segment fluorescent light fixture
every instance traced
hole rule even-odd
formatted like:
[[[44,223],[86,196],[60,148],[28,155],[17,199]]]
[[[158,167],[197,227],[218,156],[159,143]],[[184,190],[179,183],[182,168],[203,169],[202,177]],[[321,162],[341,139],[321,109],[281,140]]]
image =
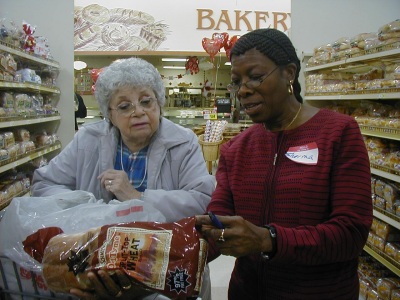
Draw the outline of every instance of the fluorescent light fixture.
[[[162,61],[167,62],[185,62],[188,60],[185,58],[162,58]]]
[[[231,65],[231,62],[228,61],[227,63],[226,61],[224,65],[229,66]]]
[[[77,70],[81,70],[86,68],[87,66],[87,64],[83,61],[82,61],[76,60],[78,61],[74,61],[74,69]]]
[[[163,66],[164,69],[185,69],[185,66]]]

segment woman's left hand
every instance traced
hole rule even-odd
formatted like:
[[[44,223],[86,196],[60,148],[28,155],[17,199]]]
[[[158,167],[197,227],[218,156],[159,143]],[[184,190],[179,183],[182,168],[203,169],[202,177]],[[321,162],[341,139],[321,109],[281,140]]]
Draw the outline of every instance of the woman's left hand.
[[[90,271],[87,275],[91,283],[94,290],[93,292],[84,291],[79,289],[74,288],[70,290],[70,293],[76,296],[81,299],[93,300],[94,299],[107,299],[130,300],[134,298],[151,294],[152,293],[137,284],[133,283],[129,277],[125,273],[120,270],[116,270],[111,272],[108,272],[104,270],[100,270],[96,273]]]
[[[108,169],[99,175],[97,179],[100,179],[101,183],[106,189],[108,191],[114,194],[118,200],[122,201],[126,200],[135,199],[140,199],[141,193],[135,189],[133,187],[128,178],[127,174],[123,171],[111,169]]]
[[[224,225],[224,229],[215,228],[208,215],[198,215],[196,218],[196,226],[201,227],[201,231],[207,239],[213,239],[220,250],[221,254],[237,257],[245,256],[251,254],[269,251],[271,247],[271,240],[267,229],[255,225],[238,216],[217,216],[220,221]]]

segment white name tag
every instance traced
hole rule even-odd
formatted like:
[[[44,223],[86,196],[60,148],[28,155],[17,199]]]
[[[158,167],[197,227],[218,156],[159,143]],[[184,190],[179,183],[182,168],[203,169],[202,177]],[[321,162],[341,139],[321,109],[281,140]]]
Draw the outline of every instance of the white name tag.
[[[294,147],[290,147],[285,155],[286,157],[295,162],[303,164],[312,165],[316,165],[318,161],[318,148],[317,143],[313,142],[306,145],[298,146]]]

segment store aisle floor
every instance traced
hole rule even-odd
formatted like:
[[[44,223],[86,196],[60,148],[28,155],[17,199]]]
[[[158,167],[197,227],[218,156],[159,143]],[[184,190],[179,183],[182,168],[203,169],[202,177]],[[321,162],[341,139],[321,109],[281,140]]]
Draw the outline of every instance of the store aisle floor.
[[[234,257],[221,255],[217,259],[213,261],[209,264],[211,275],[212,296],[212,300],[227,300],[227,291],[229,282],[235,259]]]

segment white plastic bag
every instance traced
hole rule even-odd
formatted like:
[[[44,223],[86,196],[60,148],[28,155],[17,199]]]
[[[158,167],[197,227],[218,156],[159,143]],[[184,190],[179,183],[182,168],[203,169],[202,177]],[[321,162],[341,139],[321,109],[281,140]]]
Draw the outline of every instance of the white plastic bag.
[[[10,259],[26,269],[36,272],[42,272],[42,265],[24,251],[23,242],[28,236],[34,233],[39,229],[46,227],[58,227],[62,229],[64,233],[73,233],[85,231],[91,228],[109,224],[138,221],[163,222],[166,220],[163,214],[151,205],[140,200],[134,199],[123,202],[113,200],[107,204],[100,200],[96,201],[95,197],[90,193],[83,191],[73,191],[46,197],[15,197],[7,208],[0,222],[0,256],[4,256]]]

